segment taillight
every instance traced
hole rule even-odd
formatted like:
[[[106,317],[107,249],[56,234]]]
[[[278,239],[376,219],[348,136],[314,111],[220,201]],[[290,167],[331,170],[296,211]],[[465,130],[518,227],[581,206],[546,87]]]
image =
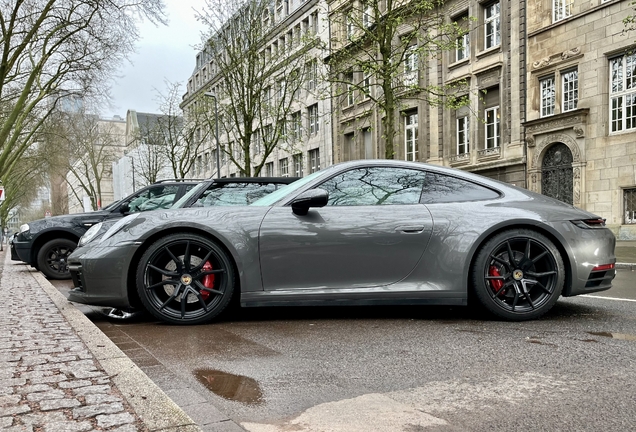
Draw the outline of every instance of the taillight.
[[[600,271],[604,271],[611,270],[615,268],[615,264],[606,264],[602,265],[599,265],[593,268],[592,271],[593,272]]]
[[[605,227],[605,219],[597,218],[598,219],[576,220],[572,220],[571,222],[580,228],[586,229],[601,228]]]

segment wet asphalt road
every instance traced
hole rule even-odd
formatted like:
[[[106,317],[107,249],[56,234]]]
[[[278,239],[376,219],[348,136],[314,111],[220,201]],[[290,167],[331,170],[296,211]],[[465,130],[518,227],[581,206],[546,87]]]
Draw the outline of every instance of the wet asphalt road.
[[[515,430],[636,431],[636,272],[619,269],[614,289],[588,297],[561,299],[550,313],[536,322],[512,323],[476,319],[464,308],[434,307],[292,308],[245,309],[234,312],[221,322],[202,326],[182,327],[162,325],[146,314],[126,322],[107,319],[93,309],[81,306],[85,313],[178,404],[201,426],[216,412],[215,407],[249,431],[266,432],[313,430],[352,431],[510,431]],[[67,290],[71,283],[55,283],[62,292]]]

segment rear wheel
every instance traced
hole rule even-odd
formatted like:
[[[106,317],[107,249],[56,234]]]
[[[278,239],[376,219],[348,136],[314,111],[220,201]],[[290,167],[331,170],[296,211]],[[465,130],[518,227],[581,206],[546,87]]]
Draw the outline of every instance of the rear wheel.
[[[212,241],[202,236],[182,233],[167,236],[154,243],[143,255],[137,268],[137,289],[141,300],[148,311],[160,320],[175,324],[198,324],[210,321],[222,312],[231,300],[234,287],[234,266],[225,251]]]
[[[36,269],[40,270],[48,279],[70,279],[71,276],[68,267],[68,256],[74,251],[77,246],[77,242],[72,241],[68,239],[55,239],[44,244],[39,250],[37,256],[37,264]]]
[[[480,304],[489,312],[503,319],[518,321],[538,318],[552,308],[562,292],[565,276],[565,268],[560,253],[554,244],[546,236],[531,230],[521,229],[501,232],[486,242],[479,251],[472,270],[472,277],[474,292]]]

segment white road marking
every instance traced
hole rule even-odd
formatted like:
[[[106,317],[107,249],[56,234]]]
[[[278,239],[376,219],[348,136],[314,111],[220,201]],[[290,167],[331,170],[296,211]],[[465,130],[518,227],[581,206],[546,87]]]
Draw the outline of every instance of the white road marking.
[[[608,300],[617,301],[636,302],[636,299],[617,298],[611,297],[602,296],[586,295],[582,295],[579,297],[583,297],[601,299]]]

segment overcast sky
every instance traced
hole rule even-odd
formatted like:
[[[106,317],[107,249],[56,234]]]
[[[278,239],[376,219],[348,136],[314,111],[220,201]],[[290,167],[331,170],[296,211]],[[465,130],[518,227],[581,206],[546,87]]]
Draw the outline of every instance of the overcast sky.
[[[125,119],[127,110],[131,109],[139,112],[158,113],[156,89],[165,92],[165,80],[181,83],[184,93],[187,81],[194,69],[197,49],[193,48],[200,44],[201,36],[204,26],[196,20],[194,9],[200,10],[204,0],[165,0],[169,26],[157,26],[146,21],[140,24],[140,39],[136,45],[136,53],[130,56],[130,62],[126,62],[120,70],[111,89],[113,107],[103,111],[103,117],[108,118],[118,115]]]

